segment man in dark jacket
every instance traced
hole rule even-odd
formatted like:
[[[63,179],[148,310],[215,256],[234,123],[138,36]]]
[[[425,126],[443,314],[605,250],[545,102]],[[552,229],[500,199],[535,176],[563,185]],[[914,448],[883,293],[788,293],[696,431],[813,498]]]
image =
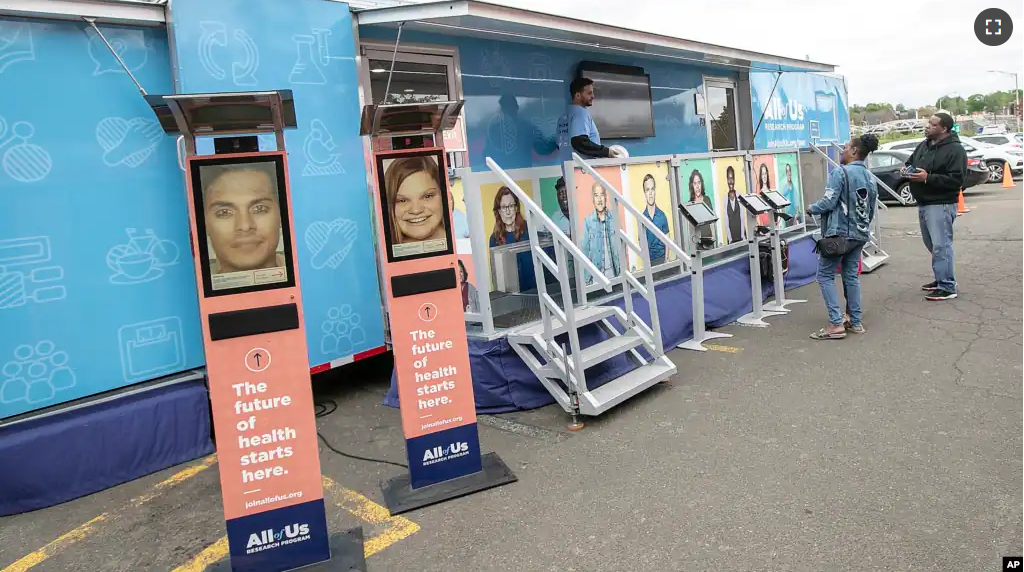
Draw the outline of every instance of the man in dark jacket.
[[[911,181],[910,190],[918,205],[920,227],[924,244],[931,254],[934,280],[921,288],[930,293],[925,298],[935,301],[957,298],[957,286],[954,273],[953,228],[957,215],[957,205],[966,172],[966,153],[957,135],[952,132],[954,121],[950,115],[940,112],[931,117],[925,129],[926,139],[920,143],[906,162],[904,176]]]

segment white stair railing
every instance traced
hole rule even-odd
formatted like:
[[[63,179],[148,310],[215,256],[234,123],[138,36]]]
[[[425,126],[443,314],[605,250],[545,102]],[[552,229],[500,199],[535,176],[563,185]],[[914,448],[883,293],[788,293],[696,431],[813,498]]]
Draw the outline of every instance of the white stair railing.
[[[572,399],[577,400],[576,394],[587,391],[585,384],[583,357],[576,322],[568,265],[570,257],[575,258],[575,264],[580,264],[595,277],[596,281],[610,291],[612,284],[569,238],[492,158],[486,157],[486,164],[516,196],[525,211],[543,325],[543,340],[547,357],[568,365],[565,382]],[[571,355],[566,355],[564,350],[556,344],[552,314],[564,325],[568,336]],[[559,280],[562,302],[560,306],[548,292],[544,272],[545,267]],[[540,227],[551,234],[555,252],[555,261],[541,247],[538,234]],[[578,291],[583,292],[583,285],[577,285]],[[580,294],[581,301],[586,299]]]
[[[660,324],[647,232],[640,232],[640,242],[639,246],[625,231],[621,217],[615,215],[618,254],[623,281],[623,291],[625,310],[628,322],[627,326],[639,333],[653,358],[659,358],[665,354]],[[623,195],[580,156],[573,152],[573,162],[603,187],[611,198],[609,207],[612,213],[620,213],[619,206],[637,220],[637,228],[644,228],[652,234],[670,250],[676,254],[676,263],[689,267],[691,263],[690,257],[683,248],[678,245],[625,199]],[[633,309],[632,290],[639,292],[645,299],[649,308],[651,322],[649,326]],[[627,248],[642,258],[643,285],[630,270],[626,255]]]

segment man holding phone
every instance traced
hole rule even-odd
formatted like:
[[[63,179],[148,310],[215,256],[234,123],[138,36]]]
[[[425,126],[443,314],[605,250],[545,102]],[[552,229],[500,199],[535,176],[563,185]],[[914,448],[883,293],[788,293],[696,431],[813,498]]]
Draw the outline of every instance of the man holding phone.
[[[941,112],[933,115],[925,128],[926,139],[919,144],[907,161],[902,173],[911,183],[910,190],[918,205],[920,227],[924,244],[931,254],[934,281],[921,286],[927,292],[926,299],[933,301],[949,300],[957,297],[957,285],[954,275],[953,228],[957,215],[957,205],[966,172],[966,154],[957,134],[952,132],[954,121],[950,115]]]

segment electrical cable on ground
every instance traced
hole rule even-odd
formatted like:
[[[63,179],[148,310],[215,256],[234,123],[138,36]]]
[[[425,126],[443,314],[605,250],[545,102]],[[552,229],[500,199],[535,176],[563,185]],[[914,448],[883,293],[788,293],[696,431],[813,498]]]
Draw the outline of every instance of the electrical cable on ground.
[[[397,462],[381,459],[360,456],[344,452],[334,447],[318,430],[317,434],[319,438],[328,449],[338,455],[348,458],[370,462],[393,465],[399,467],[408,468],[407,465]],[[324,402],[314,404],[316,418],[326,417],[336,411],[338,407],[335,401],[329,399]]]

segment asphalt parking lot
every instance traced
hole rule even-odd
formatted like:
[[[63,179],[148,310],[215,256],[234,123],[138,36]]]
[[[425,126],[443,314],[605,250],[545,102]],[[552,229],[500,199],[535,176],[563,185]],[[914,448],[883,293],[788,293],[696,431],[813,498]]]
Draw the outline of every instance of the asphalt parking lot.
[[[939,303],[924,300],[920,285],[930,280],[930,262],[919,235],[916,209],[892,207],[884,214],[883,244],[892,261],[863,279],[866,335],[818,343],[807,336],[826,322],[816,283],[788,294],[807,301],[762,329],[729,326],[722,330],[735,334],[707,353],[672,351],[680,375],[571,433],[565,429],[567,417],[557,406],[479,420],[484,451],[497,451],[520,478],[517,483],[392,518],[382,506],[379,481],[399,473],[400,467],[342,457],[321,446],[330,526],[335,530],[363,525],[369,571],[642,571],[854,570],[995,571],[1003,556],[1024,554],[1022,535],[1022,204],[1020,183],[1012,190],[989,184],[967,195],[971,212],[957,219],[955,245],[961,298]],[[200,571],[226,554],[216,460],[210,457],[52,508],[0,519],[0,572]],[[336,447],[358,455],[405,462],[398,411],[380,405],[390,367],[382,361],[342,373],[317,387],[317,398],[338,404],[336,412],[318,420],[321,433]]]

